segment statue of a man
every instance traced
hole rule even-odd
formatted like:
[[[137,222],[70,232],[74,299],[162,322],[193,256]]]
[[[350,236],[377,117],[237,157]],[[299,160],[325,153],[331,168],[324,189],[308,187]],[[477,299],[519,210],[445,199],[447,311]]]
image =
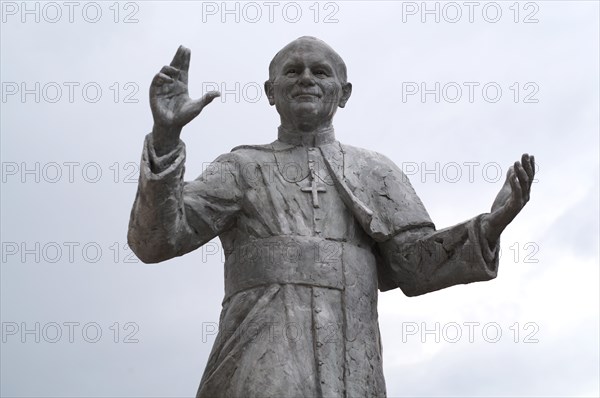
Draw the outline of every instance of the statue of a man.
[[[526,154],[508,170],[507,179],[489,212],[444,230],[437,230],[402,170],[383,155],[337,142],[331,122],[338,106],[343,108],[352,93],[343,59],[322,40],[303,36],[278,51],[271,63],[265,89],[270,105],[275,105],[281,120],[276,141],[266,145],[243,145],[219,157],[196,181],[184,182],[185,145],[180,139],[181,129],[220,93],[213,91],[194,101],[188,95],[189,50],[180,46],[170,66],[164,66],[152,82],[149,94],[155,127],[145,140],[138,191],[131,215],[128,236],[129,245],[143,262],[155,263],[186,254],[219,236],[225,251],[225,291],[219,331],[198,390],[197,397],[383,397],[385,392],[377,309],[378,292],[399,288],[408,296],[420,295],[454,285],[494,279],[497,275],[500,234],[528,201],[534,174],[534,159]]]

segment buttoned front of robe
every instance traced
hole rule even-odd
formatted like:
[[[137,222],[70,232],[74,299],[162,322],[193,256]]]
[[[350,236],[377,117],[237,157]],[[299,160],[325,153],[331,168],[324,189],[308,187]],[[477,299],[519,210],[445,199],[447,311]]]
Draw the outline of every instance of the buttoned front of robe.
[[[132,211],[128,237],[131,248],[144,262],[159,262],[192,251],[218,235],[225,251],[225,292],[219,330],[197,393],[197,397],[385,397],[381,344],[377,312],[377,292],[400,287],[408,296],[422,294],[457,284],[489,280],[497,275],[498,243],[491,246],[480,234],[479,217],[438,232],[405,175],[388,159],[377,153],[340,144],[331,129],[312,136],[301,136],[280,130],[278,140],[269,145],[241,146],[219,157],[194,181],[184,182],[185,148],[182,141],[176,150],[162,157],[154,153],[150,134],[146,139],[141,163],[139,188]]]

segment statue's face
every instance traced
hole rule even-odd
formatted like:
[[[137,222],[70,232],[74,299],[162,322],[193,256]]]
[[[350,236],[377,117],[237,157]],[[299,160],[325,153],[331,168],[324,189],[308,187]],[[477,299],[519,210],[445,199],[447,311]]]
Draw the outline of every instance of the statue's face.
[[[331,121],[336,111],[338,106],[343,107],[349,97],[351,85],[347,83],[343,84],[340,78],[335,59],[328,48],[313,40],[304,40],[300,39],[293,43],[279,58],[276,64],[273,80],[265,84],[270,103],[275,106],[283,121],[294,121],[294,125],[305,123],[309,125],[320,125]]]

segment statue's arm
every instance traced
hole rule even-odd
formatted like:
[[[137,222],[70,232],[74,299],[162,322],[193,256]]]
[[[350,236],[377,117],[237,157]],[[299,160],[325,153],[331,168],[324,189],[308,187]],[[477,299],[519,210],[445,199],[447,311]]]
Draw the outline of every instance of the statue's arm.
[[[128,244],[139,258],[146,263],[155,263],[188,253],[209,241],[228,228],[234,221],[241,207],[242,192],[239,186],[238,168],[235,152],[219,156],[195,181],[184,182],[185,145],[181,140],[177,147],[170,152],[161,156],[157,155],[152,144],[152,133],[145,138],[141,162],[138,188],[131,213],[128,231]]]
[[[490,280],[497,277],[499,245],[498,241],[491,246],[481,231],[481,220],[485,216],[481,215],[463,223],[438,231],[431,227],[414,228],[400,233],[379,245],[383,268],[380,274],[382,291],[398,287],[408,296],[416,296],[459,284]]]
[[[185,215],[185,208],[183,198],[185,151],[185,147],[182,141],[171,151],[161,156],[157,155],[154,149],[152,134],[148,134],[145,139],[140,166],[140,174],[137,191],[130,217],[128,232],[128,244],[137,256],[145,263],[154,263],[166,260],[193,250],[201,244],[200,233],[195,237]],[[206,235],[207,229],[195,228]]]
[[[138,189],[131,214],[128,232],[128,244],[142,261],[149,263],[160,262],[176,256],[182,255],[200,246],[221,232],[224,220],[230,220],[236,212],[237,201],[226,200],[229,197],[236,196],[237,187],[224,184],[208,171],[194,182],[184,183],[185,146],[179,137],[183,127],[198,115],[204,107],[220,94],[216,92],[206,93],[201,99],[193,100],[188,95],[188,75],[191,53],[189,49],[180,45],[170,65],[166,65],[154,76],[150,88],[150,102],[154,123],[152,133],[146,137],[142,156]],[[220,198],[218,193],[223,193],[224,185],[229,190]],[[217,202],[212,206],[211,200]],[[210,222],[216,219],[220,222]]]
[[[416,296],[455,285],[488,280],[495,278],[498,271],[500,234],[522,209],[529,200],[531,187],[535,173],[534,157],[524,153],[520,162],[518,160],[508,171],[506,180],[495,200],[489,213],[482,214],[472,219],[452,227],[437,231],[432,227],[416,227],[401,231],[385,241],[377,244],[382,259],[380,273],[380,288],[385,291],[399,286],[407,296]],[[406,181],[407,192],[411,195],[415,193]]]

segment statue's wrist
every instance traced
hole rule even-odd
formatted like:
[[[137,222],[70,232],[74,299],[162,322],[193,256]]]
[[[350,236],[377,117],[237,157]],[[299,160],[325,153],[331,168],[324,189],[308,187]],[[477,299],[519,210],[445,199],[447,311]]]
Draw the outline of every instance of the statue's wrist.
[[[493,247],[499,239],[502,231],[497,227],[496,223],[492,220],[493,216],[492,214],[484,214],[481,219],[481,225],[480,223],[481,232],[489,244],[490,247]]]
[[[166,154],[174,150],[178,146],[181,128],[175,127],[168,127],[162,126],[155,124],[152,131],[152,144],[154,148],[155,153],[159,156]]]

